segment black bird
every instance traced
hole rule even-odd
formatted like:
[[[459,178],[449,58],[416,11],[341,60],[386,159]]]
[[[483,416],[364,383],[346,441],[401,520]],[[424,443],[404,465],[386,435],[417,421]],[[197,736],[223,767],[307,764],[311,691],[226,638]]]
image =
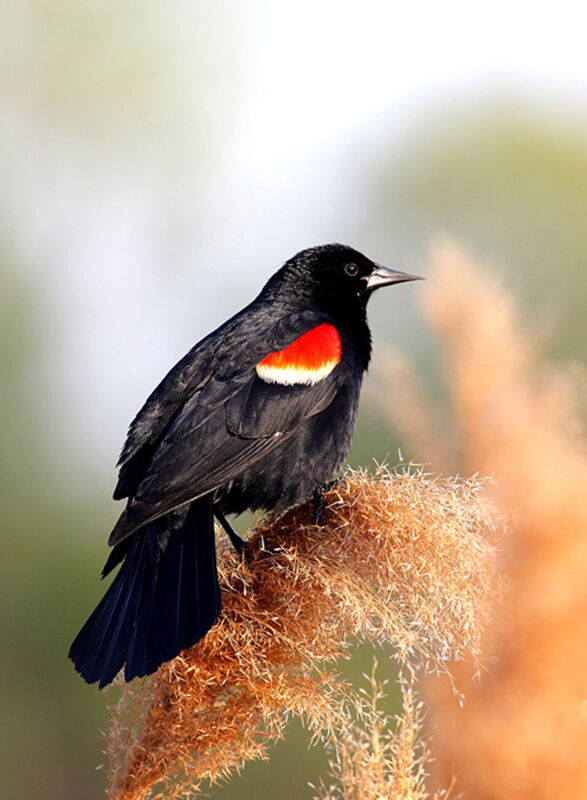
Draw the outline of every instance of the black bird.
[[[356,419],[362,378],[370,360],[371,338],[366,317],[366,304],[374,289],[419,277],[381,267],[347,245],[331,244],[302,250],[272,276],[254,301],[193,347],[153,391],[132,423],[118,463],[120,468],[114,499],[129,498],[108,542],[113,548],[102,575],[122,564],[112,583],[71,646],[69,655],[84,680],[106,686],[125,665],[125,679],[147,675],[204,636],[219,615],[221,604],[216,568],[214,515],[238,547],[243,545],[224,516],[262,508],[278,512],[314,497],[319,520],[322,490],[343,465],[349,452]]]

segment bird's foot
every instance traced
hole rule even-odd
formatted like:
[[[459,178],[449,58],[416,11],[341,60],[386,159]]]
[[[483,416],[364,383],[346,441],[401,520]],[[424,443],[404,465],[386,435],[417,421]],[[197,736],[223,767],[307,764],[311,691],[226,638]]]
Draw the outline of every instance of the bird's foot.
[[[313,524],[322,527],[326,524],[324,513],[324,493],[338,484],[340,479],[337,478],[330,481],[324,485],[314,493],[313,500],[314,504],[313,519]]]
[[[239,555],[245,555],[246,558],[248,542],[238,534],[222,512],[216,507],[214,507],[214,514],[219,523],[229,538],[231,543]]]
[[[313,502],[314,500],[314,506],[312,523],[321,527],[325,526],[324,507],[324,502],[323,491],[319,489],[314,495]]]

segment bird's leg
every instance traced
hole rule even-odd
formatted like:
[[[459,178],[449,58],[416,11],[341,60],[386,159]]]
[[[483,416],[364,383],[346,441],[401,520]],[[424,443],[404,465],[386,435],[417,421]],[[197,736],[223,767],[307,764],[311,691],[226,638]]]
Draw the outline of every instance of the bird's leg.
[[[316,490],[313,496],[314,507],[312,523],[321,527],[325,526],[324,509],[324,503],[323,488]]]
[[[217,506],[214,506],[214,515],[228,536],[232,544],[238,553],[241,554],[246,550],[247,543],[235,530]]]
[[[314,507],[313,516],[313,524],[322,527],[326,524],[324,513],[324,492],[327,491],[339,483],[339,479],[333,479],[316,490],[313,496]]]

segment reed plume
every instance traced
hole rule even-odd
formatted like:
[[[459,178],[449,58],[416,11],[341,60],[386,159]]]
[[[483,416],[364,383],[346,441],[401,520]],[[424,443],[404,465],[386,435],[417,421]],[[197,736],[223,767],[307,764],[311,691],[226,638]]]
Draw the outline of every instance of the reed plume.
[[[267,747],[281,737],[290,715],[300,716],[315,736],[336,741],[350,732],[361,704],[355,692],[339,678],[333,665],[356,639],[392,645],[398,663],[422,664],[439,672],[466,652],[478,652],[482,616],[492,585],[492,553],[485,530],[496,523],[481,482],[452,479],[440,482],[415,470],[392,474],[382,466],[372,478],[362,471],[349,473],[326,494],[326,526],[312,526],[310,505],[293,510],[278,519],[261,520],[251,535],[247,561],[226,550],[219,555],[223,608],[220,620],[202,641],[147,679],[125,686],[115,709],[109,737],[110,799],[186,796],[239,770],[246,760],[266,757]],[[407,709],[416,732],[419,724],[410,694]],[[417,752],[406,769],[422,761]]]
[[[376,661],[368,681],[368,690],[363,690],[357,706],[359,721],[341,732],[335,741],[335,756],[330,762],[331,777],[335,780],[327,786],[322,783],[319,794],[313,800],[426,800],[430,797],[426,785],[429,756],[428,743],[423,730],[423,704],[417,697],[414,672],[399,676],[402,701],[401,712],[392,720],[381,710],[385,686],[376,680]],[[435,800],[447,800],[448,791],[435,794]]]
[[[454,668],[455,681],[467,698],[462,708],[454,702],[451,687],[442,682],[428,682],[435,777],[440,786],[456,776],[456,792],[466,800],[543,800],[554,797],[587,797],[587,715],[585,708],[587,694],[587,450],[582,423],[581,398],[586,397],[584,377],[576,367],[556,368],[541,361],[535,337],[524,331],[515,302],[497,278],[454,245],[444,244],[433,253],[425,294],[425,312],[442,347],[453,413],[452,427],[460,456],[457,466],[466,473],[492,474],[494,494],[509,516],[509,534],[499,542],[499,571],[506,576],[508,591],[502,604],[495,607],[484,636],[483,649],[489,659],[488,671],[480,682],[472,681],[466,664]],[[440,442],[438,464],[446,461],[442,434],[434,434],[430,440]],[[411,426],[411,442],[419,442],[419,426]]]

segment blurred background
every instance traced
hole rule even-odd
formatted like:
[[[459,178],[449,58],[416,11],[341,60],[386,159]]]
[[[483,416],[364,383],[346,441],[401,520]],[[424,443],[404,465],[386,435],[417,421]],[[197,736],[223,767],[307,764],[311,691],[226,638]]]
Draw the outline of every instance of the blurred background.
[[[115,478],[114,464],[130,420],[159,379],[192,344],[251,299],[272,271],[300,248],[333,240],[351,244],[376,260],[402,270],[422,271],[427,249],[438,234],[450,233],[488,260],[517,292],[524,312],[541,331],[545,355],[582,360],[587,354],[587,63],[584,40],[585,22],[577,3],[562,0],[555,6],[499,0],[484,8],[463,1],[404,3],[367,1],[359,4],[299,0],[295,7],[261,1],[89,3],[70,0],[23,0],[5,5],[0,41],[0,207],[0,346],[2,357],[0,480],[4,532],[0,574],[2,665],[0,685],[0,791],[3,797],[84,800],[102,796],[106,785],[100,732],[108,721],[105,697],[81,681],[66,658],[70,641],[103,592],[97,578],[106,554],[106,538],[119,510],[110,498]],[[212,797],[312,797],[306,782],[325,774],[325,756],[317,749],[307,752],[304,734],[294,727],[270,764],[253,765]],[[374,339],[392,342],[426,370],[434,391],[436,351],[419,315],[416,286],[382,293],[371,304]],[[402,442],[363,407],[351,461],[354,466],[387,457],[396,464]],[[369,670],[369,658],[360,652],[350,672]],[[403,452],[403,458],[426,461],[426,453]]]

